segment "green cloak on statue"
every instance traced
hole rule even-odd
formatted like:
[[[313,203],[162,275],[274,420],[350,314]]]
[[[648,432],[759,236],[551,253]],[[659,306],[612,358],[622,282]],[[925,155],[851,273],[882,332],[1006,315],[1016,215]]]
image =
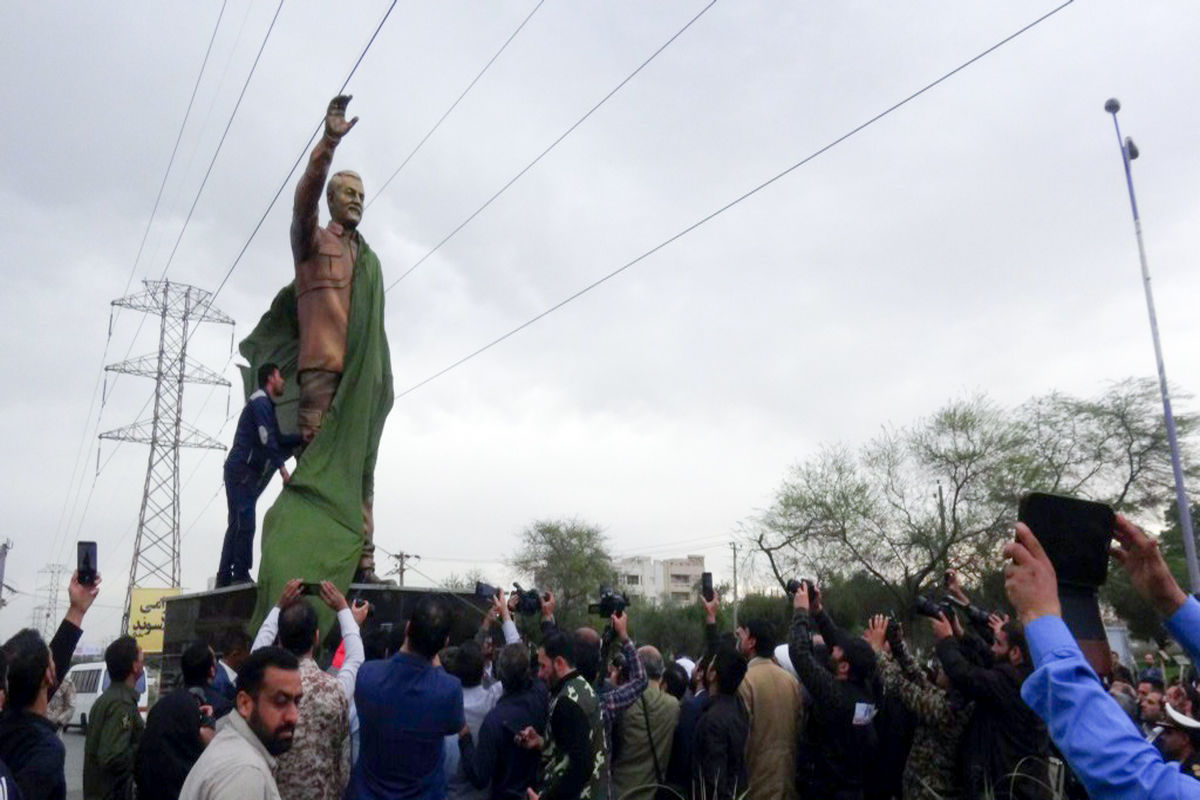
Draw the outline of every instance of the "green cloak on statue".
[[[373,475],[384,423],[394,401],[393,377],[384,324],[384,290],[380,261],[359,234],[357,259],[354,265],[343,375],[320,430],[303,452],[289,481],[263,519],[256,608],[251,625],[255,630],[278,598],[286,581],[296,577],[308,582],[331,581],[345,594],[358,565],[363,541],[363,490],[373,488]],[[275,410],[282,431],[297,433],[299,328],[294,283],[279,291],[268,311],[238,349],[249,365],[241,368],[247,397],[254,389],[257,370],[264,363],[277,363],[286,381],[286,390]],[[323,637],[335,622],[331,610],[316,602]]]

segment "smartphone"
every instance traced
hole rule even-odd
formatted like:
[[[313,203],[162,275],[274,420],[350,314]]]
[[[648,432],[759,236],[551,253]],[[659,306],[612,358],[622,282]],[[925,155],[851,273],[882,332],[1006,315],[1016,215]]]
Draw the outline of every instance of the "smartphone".
[[[706,602],[711,602],[714,597],[714,592],[712,574],[711,572],[702,572],[702,594]]]
[[[97,543],[93,541],[78,541],[77,546],[77,561],[78,581],[81,585],[90,586],[94,585],[97,577]]]
[[[1110,547],[1116,516],[1112,508],[1104,504],[1072,497],[1042,493],[1029,493],[1021,498],[1017,519],[1026,524],[1038,539],[1055,569],[1063,619],[1092,668],[1102,678],[1111,673],[1111,656],[1098,604],[1097,589],[1106,582]]]
[[[306,582],[301,585],[300,595],[311,595],[316,596],[320,594],[321,588],[321,583]]]

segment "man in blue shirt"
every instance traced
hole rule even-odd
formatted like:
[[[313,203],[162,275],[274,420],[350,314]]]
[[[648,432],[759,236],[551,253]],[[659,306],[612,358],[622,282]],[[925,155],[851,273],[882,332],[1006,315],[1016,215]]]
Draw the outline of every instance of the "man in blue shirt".
[[[300,435],[281,435],[275,413],[274,404],[283,394],[285,382],[276,364],[267,363],[260,368],[257,375],[258,389],[250,397],[239,418],[234,441],[224,465],[224,480],[228,504],[228,525],[223,544],[216,581],[217,587],[251,582],[250,573],[256,518],[256,500],[269,481],[268,465],[279,472],[285,485],[291,477],[284,463],[290,451],[302,444]]]
[[[1013,561],[1006,568],[1006,591],[1023,624],[1035,668],[1020,690],[1022,698],[1046,723],[1051,737],[1093,800],[1175,800],[1179,798],[1200,800],[1200,782],[1182,772],[1178,764],[1164,761],[1158,750],[1145,741],[1137,727],[1104,688],[1063,621],[1054,567],[1031,530],[1018,522],[1015,541],[1005,545],[1005,555]],[[1119,514],[1113,534],[1119,543],[1112,555],[1125,568],[1135,589],[1166,619],[1166,627],[1194,660],[1200,657],[1200,602],[1182,592],[1163,559],[1156,542]]]
[[[405,799],[442,800],[447,790],[443,758],[444,737],[459,732],[465,724],[461,682],[432,663],[438,652],[446,645],[452,625],[451,614],[443,601],[428,595],[417,604],[406,626],[405,642],[397,654],[387,661],[368,661],[359,669],[355,692],[355,704],[360,727],[360,751],[346,794],[347,800]]]

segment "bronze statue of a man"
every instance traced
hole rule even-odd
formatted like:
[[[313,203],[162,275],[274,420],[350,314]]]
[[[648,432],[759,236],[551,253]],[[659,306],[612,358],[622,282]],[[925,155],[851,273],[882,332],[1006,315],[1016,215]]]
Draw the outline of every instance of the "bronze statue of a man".
[[[360,175],[350,171],[335,172],[325,188],[325,180],[337,145],[358,121],[357,117],[347,121],[345,115],[350,96],[342,95],[332,99],[327,109],[324,134],[313,150],[306,169],[296,188],[290,236],[295,268],[295,295],[299,328],[298,379],[299,390],[298,427],[306,445],[317,435],[342,381],[347,342],[347,329],[352,300],[351,292],[360,241],[357,230],[363,214],[364,190]],[[363,475],[363,544],[355,581],[382,582],[375,573],[373,534],[373,507],[374,461],[373,457]],[[320,194],[324,186],[331,220],[326,227],[319,226],[318,209]]]

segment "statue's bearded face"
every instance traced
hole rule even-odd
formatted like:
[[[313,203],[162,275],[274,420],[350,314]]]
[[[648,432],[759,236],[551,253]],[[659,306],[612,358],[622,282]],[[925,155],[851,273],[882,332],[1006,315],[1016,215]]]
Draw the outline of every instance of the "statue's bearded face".
[[[327,196],[331,218],[346,228],[353,229],[361,222],[364,202],[364,191],[361,179],[354,174],[337,174],[330,180],[327,192]]]

